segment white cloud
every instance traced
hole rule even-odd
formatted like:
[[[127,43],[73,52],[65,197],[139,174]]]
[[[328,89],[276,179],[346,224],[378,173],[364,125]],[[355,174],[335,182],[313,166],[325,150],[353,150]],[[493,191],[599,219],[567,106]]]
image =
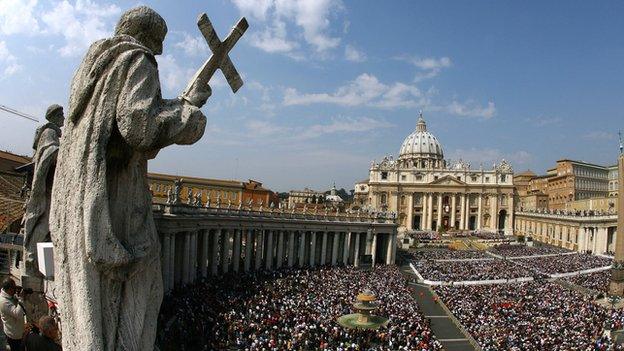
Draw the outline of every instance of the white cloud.
[[[318,53],[323,53],[338,46],[341,38],[331,36],[327,33],[330,28],[330,18],[337,10],[342,8],[342,3],[338,0],[263,0],[259,1],[245,0],[231,0],[243,15],[251,17],[264,24],[263,28],[251,35],[251,44],[264,51],[271,53],[291,54],[301,46],[296,40],[298,36],[302,36],[304,41]],[[301,53],[296,53],[290,57],[297,58],[302,58]],[[290,26],[295,26],[299,31],[291,30]]]
[[[604,131],[591,131],[583,135],[584,139],[597,141],[604,140],[613,140],[617,138],[616,134]]]
[[[5,66],[1,73],[0,78],[5,78],[14,74],[21,70],[22,66],[17,63],[14,55],[12,55],[4,41],[0,41],[0,67]]]
[[[419,71],[415,74],[415,81],[419,81],[432,78],[436,76],[440,73],[442,69],[447,68],[452,66],[452,60],[448,57],[435,58],[433,57],[424,58],[409,56],[401,56],[397,59],[405,61],[411,64],[416,67]]]
[[[489,101],[486,107],[481,106],[477,105],[474,101],[469,100],[465,102],[459,102],[455,100],[451,102],[451,103],[441,109],[448,111],[446,112],[459,116],[476,117],[480,117],[484,119],[489,119],[495,116],[497,111],[494,102]]]
[[[456,160],[461,159],[470,163],[473,169],[478,168],[482,165],[484,169],[491,169],[494,163],[499,163],[504,159],[510,162],[512,166],[527,166],[533,159],[533,155],[526,151],[522,150],[505,153],[498,149],[494,148],[473,148],[467,149],[456,149],[447,154],[449,159]]]
[[[175,94],[181,94],[183,89],[194,73],[192,69],[180,67],[174,56],[170,54],[156,56],[157,59],[159,70],[160,79],[167,92]]]
[[[356,62],[361,62],[366,61],[367,58],[365,54],[349,44],[345,46],[345,59],[349,61]]]
[[[114,24],[112,19],[116,19],[122,10],[116,5],[96,4],[89,0],[78,0],[73,4],[66,0],[56,4],[51,11],[43,14],[42,19],[46,26],[45,30],[50,33],[62,35],[65,39],[65,44],[58,50],[62,56],[78,56],[84,53],[90,44],[97,40],[111,35]]]
[[[286,88],[283,103],[286,106],[297,105],[308,105],[318,103],[323,103],[340,105],[345,106],[359,106],[363,105],[389,109],[421,106],[426,103],[426,98],[417,87],[398,82],[388,85],[382,83],[373,75],[364,73],[346,85],[338,88],[335,93],[309,93],[311,94],[299,93],[295,88]]]
[[[543,127],[543,126],[559,124],[563,121],[562,118],[558,117],[550,117],[542,116],[540,115],[533,118],[529,118],[525,119],[526,122],[538,127]]]
[[[39,24],[32,12],[37,4],[37,0],[2,0],[0,3],[0,33],[5,35],[20,34],[34,34],[38,33],[40,29]]]
[[[181,41],[175,43],[174,47],[182,49],[186,55],[193,57],[203,57],[207,58],[209,54],[209,48],[205,39],[201,36],[192,36],[186,32],[182,32],[183,38]]]

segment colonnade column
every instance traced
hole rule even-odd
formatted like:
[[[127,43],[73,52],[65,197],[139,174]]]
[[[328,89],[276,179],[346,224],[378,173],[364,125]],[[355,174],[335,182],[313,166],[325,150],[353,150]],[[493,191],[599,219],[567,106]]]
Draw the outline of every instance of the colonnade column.
[[[315,265],[316,242],[316,234],[315,230],[310,232],[311,236],[311,241],[309,259],[309,265],[312,267],[316,266]]]
[[[354,265],[355,267],[359,267],[359,261],[360,237],[361,236],[360,233],[355,233],[355,239],[354,258]]]
[[[352,237],[352,232],[347,232],[349,233],[344,233],[344,240],[343,255],[342,259],[343,261],[343,265],[348,265],[349,260],[351,243]]]
[[[387,238],[388,244],[386,255],[386,264],[389,265],[393,263],[394,263],[393,258],[393,253],[395,249],[396,245],[396,234],[392,233],[390,233]]]
[[[245,254],[244,267],[244,271],[247,272],[251,269],[251,265],[253,253],[253,230],[251,229],[247,229],[246,231],[245,246]]]
[[[321,248],[320,266],[321,265],[325,265],[327,256],[327,238],[328,234],[326,230],[325,232],[323,232]]]
[[[338,232],[334,232],[333,238],[332,251],[331,263],[332,267],[337,265],[338,253],[340,237],[341,233]],[[346,244],[346,239],[345,241],[345,246]]]
[[[239,271],[241,251],[241,239],[242,229],[235,229],[234,236],[234,244],[232,256],[232,268],[234,272],[238,273]]]
[[[175,280],[175,267],[176,253],[175,244],[176,238],[175,234],[169,234],[170,239],[169,242],[169,254],[170,252],[168,264],[169,270],[168,283],[169,291],[173,289],[174,288]]]
[[[304,231],[299,231],[299,267],[304,267],[305,265],[305,261],[306,241],[306,232]]]
[[[263,230],[261,229],[256,229],[255,232],[255,270],[261,270],[262,268],[262,259],[264,247],[264,241]]]
[[[221,261],[222,267],[222,272],[224,273],[228,273],[230,268],[230,256],[229,258],[230,250],[230,232],[229,230],[225,228],[221,230],[222,234],[223,243],[222,244],[222,257]]]
[[[294,253],[295,255],[295,245],[294,247],[295,241],[295,235],[294,231],[290,231],[289,233],[288,248],[288,267],[293,267],[295,260]]]
[[[163,242],[162,247],[162,266],[163,288],[165,292],[169,292],[169,278],[170,272],[169,268],[170,256],[170,234],[164,232],[162,242]]]
[[[183,256],[182,277],[182,284],[186,286],[189,282],[190,272],[190,250],[191,242],[190,244],[191,239],[190,232],[186,231],[188,232],[184,232]]]
[[[278,231],[277,253],[277,257],[276,268],[278,269],[282,267],[284,259],[284,232],[281,230]]]
[[[219,257],[219,247],[220,231],[219,229],[216,229],[212,230],[212,239],[213,247],[212,245],[211,266],[211,274],[213,275],[217,275],[218,273],[218,265],[220,260]]]
[[[272,269],[273,257],[273,231],[271,230],[266,230],[267,234],[267,250],[264,252],[266,253],[265,260],[265,264],[266,270],[270,270]]]
[[[209,230],[204,228],[201,232],[202,241],[201,242],[200,268],[200,274],[203,279],[207,276],[207,267],[209,244]]]
[[[195,282],[195,281],[197,274],[197,239],[198,233],[197,231],[193,231],[192,233],[191,231],[191,239],[190,244],[191,242],[190,263],[190,271],[189,282],[191,283]]]

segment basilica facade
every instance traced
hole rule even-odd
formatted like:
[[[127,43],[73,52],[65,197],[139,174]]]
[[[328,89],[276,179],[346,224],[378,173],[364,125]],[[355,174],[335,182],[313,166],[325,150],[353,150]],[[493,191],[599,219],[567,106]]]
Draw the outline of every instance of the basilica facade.
[[[404,141],[400,149],[398,159],[388,155],[380,162],[371,162],[368,179],[355,184],[355,203],[361,207],[379,211],[396,212],[401,230],[413,231],[431,231],[442,230],[449,231],[478,230],[497,231],[512,235],[514,200],[513,169],[509,163],[504,160],[490,169],[472,169],[469,163],[462,161],[452,162],[445,160],[442,145],[434,135],[428,131],[421,112],[415,129]]]

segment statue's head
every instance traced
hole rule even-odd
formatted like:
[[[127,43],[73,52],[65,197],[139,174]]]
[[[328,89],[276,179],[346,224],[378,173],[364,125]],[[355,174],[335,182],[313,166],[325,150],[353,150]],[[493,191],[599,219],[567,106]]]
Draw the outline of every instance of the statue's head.
[[[52,123],[53,123],[59,127],[62,127],[64,124],[64,118],[63,107],[59,105],[55,104],[54,104],[50,106],[49,106],[46,112],[45,119]]]
[[[167,31],[167,27],[163,18],[154,10],[146,6],[140,6],[129,10],[124,13],[117,24],[115,31],[115,35],[120,35],[124,34],[132,37],[148,48],[156,55],[162,54],[163,48],[163,44]]]

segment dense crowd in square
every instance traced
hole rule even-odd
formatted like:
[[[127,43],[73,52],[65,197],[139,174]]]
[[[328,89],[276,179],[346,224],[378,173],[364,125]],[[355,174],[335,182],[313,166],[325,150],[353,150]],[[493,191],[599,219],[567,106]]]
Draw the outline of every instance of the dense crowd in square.
[[[410,254],[412,260],[436,260],[459,259],[473,259],[492,258],[492,256],[489,256],[485,251],[481,250],[454,250],[447,248],[426,248],[428,249],[414,250],[409,251],[409,256]]]
[[[414,261],[413,263],[417,271],[427,280],[451,282],[458,281],[510,279],[535,276],[535,273],[525,268],[506,260],[493,259],[491,260],[467,261]]]
[[[540,272],[551,274],[573,272],[608,266],[612,265],[612,260],[604,257],[582,253],[567,255],[562,256],[542,257],[528,258],[514,259],[513,262],[518,262],[525,266]]]
[[[491,248],[490,251],[495,254],[507,257],[533,256],[542,255],[547,255],[568,253],[572,252],[566,249],[554,246],[546,245],[532,246],[530,247],[525,245],[511,244],[499,244],[501,245],[496,245]]]
[[[165,298],[161,311],[160,320],[162,333],[159,340],[162,350],[344,350],[441,350],[441,345],[434,337],[428,323],[420,311],[405,280],[396,266],[382,266],[368,271],[350,267],[288,270],[212,278],[178,291]],[[337,324],[336,318],[342,315],[352,313],[352,305],[356,295],[367,288],[377,295],[380,305],[376,314],[390,318],[387,327],[376,330],[353,330],[344,328]]]
[[[558,351],[622,350],[622,347],[615,347],[609,339],[602,334],[605,329],[618,329],[622,327],[623,312],[610,310],[593,303],[590,298],[554,283],[540,281],[523,283],[456,287],[448,286],[441,286],[434,288],[440,297],[470,334],[475,338],[484,351],[541,351],[545,350]]]
[[[567,281],[585,288],[593,290],[599,293],[606,293],[608,288],[608,284],[611,278],[611,269],[606,271],[602,271],[588,274],[577,275],[564,278]]]

